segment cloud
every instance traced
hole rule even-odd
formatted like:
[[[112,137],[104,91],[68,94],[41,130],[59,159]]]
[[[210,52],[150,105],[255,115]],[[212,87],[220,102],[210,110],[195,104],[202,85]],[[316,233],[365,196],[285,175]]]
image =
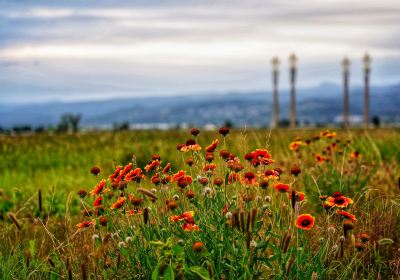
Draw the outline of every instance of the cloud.
[[[134,4],[123,1],[96,1],[96,4],[79,1],[41,1],[37,2],[23,1],[2,1],[0,13],[0,91],[2,100],[29,96],[29,85],[35,89],[35,97],[66,98],[65,91],[70,92],[67,98],[95,98],[118,95],[125,96],[134,95],[186,93],[206,91],[253,90],[270,89],[270,58],[277,54],[282,60],[281,86],[287,87],[287,57],[294,50],[299,57],[299,84],[303,86],[314,85],[326,81],[340,82],[340,61],[345,54],[352,59],[353,82],[361,82],[360,58],[366,50],[373,56],[374,82],[397,82],[400,70],[393,67],[393,62],[400,62],[400,45],[397,39],[400,34],[400,5],[398,1],[387,0],[379,1],[317,1],[299,0],[294,6],[292,1],[184,1],[139,1]],[[392,71],[384,71],[386,64]],[[18,87],[21,83],[27,87]]]

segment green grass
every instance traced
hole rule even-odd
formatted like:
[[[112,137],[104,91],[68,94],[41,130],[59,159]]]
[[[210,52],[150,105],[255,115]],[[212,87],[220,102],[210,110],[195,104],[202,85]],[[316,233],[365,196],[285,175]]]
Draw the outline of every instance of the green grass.
[[[333,153],[328,163],[316,164],[313,154],[323,152],[331,140],[321,140],[297,153],[289,150],[288,144],[297,137],[307,140],[320,132],[316,130],[280,130],[271,132],[265,130],[231,131],[225,141],[215,132],[202,132],[197,139],[203,149],[216,138],[220,139],[219,148],[215,154],[217,173],[208,178],[220,177],[225,179],[228,171],[223,160],[218,155],[220,149],[227,149],[240,157],[245,166],[245,171],[261,171],[245,164],[243,155],[257,148],[267,148],[275,160],[273,166],[284,169],[281,181],[306,194],[306,200],[301,207],[301,213],[310,213],[316,217],[316,226],[310,231],[297,230],[293,225],[297,213],[291,209],[290,201],[285,194],[277,194],[271,184],[267,190],[236,184],[213,189],[213,196],[203,196],[204,188],[195,180],[190,187],[197,194],[193,200],[188,200],[175,184],[164,190],[158,187],[156,204],[144,196],[142,208],[151,207],[150,224],[143,224],[143,215],[128,217],[121,211],[109,211],[109,206],[121,195],[143,196],[135,190],[139,184],[131,183],[123,193],[117,190],[105,197],[103,203],[106,207],[107,227],[101,227],[96,216],[97,225],[78,232],[75,225],[80,221],[93,219],[82,215],[83,206],[92,208],[93,198],[78,199],[77,191],[83,189],[90,191],[100,178],[106,178],[113,172],[115,165],[132,162],[143,169],[153,154],[160,154],[163,165],[172,162],[172,174],[184,168],[195,179],[203,166],[202,152],[195,159],[195,167],[189,168],[183,164],[188,155],[177,151],[176,145],[191,137],[185,131],[152,131],[84,133],[77,135],[60,135],[0,136],[0,222],[1,226],[0,274],[3,279],[52,279],[67,278],[70,272],[74,278],[84,277],[120,278],[155,279],[209,279],[256,279],[260,277],[266,279],[311,279],[313,272],[320,279],[376,279],[379,273],[383,279],[396,279],[398,275],[394,266],[400,260],[396,253],[399,246],[399,217],[400,131],[393,129],[337,131],[342,144],[351,139],[349,146],[341,148],[343,153]],[[319,195],[329,195],[338,190],[355,201],[348,210],[358,216],[351,236],[342,244],[340,240],[342,234],[342,223],[332,211],[328,212],[321,206]],[[194,210],[196,223],[200,228],[200,232],[186,233],[176,224],[169,222],[169,216],[190,210]],[[256,209],[257,215],[253,226],[245,229],[232,227],[231,221],[220,213],[227,203],[230,212],[243,212],[243,223],[247,223],[247,215]],[[372,238],[363,251],[357,252],[351,240],[366,231]],[[179,208],[173,211],[166,209],[165,200],[171,200],[174,194],[179,194]],[[204,253],[195,253],[191,247],[195,241],[205,242]],[[300,165],[302,172],[297,179],[290,175],[292,165]],[[284,251],[281,243],[286,232],[291,234],[290,246]],[[9,218],[9,212],[15,213],[22,228],[18,230]],[[91,166],[100,166],[101,172],[98,179],[90,174]],[[358,150],[362,156],[359,161],[351,160],[349,154]],[[43,194],[42,211],[38,208],[38,189]],[[379,239],[390,238],[394,244],[379,245]],[[124,248],[117,245],[127,237],[133,238]],[[139,186],[149,189],[154,187],[148,179]],[[252,200],[246,203],[242,196],[253,196]],[[100,240],[92,241],[92,234],[100,235]],[[249,240],[256,242],[256,247],[249,248]],[[265,196],[271,196],[272,202],[265,201]],[[107,242],[106,234],[114,234]],[[328,230],[329,226],[335,229],[334,233]],[[124,205],[126,211],[132,208]]]

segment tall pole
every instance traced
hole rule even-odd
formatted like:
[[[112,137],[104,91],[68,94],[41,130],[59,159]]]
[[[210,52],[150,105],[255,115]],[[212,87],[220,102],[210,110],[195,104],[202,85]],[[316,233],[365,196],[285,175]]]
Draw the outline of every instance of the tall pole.
[[[291,129],[296,127],[296,103],[295,84],[297,71],[296,70],[297,56],[294,54],[295,53],[291,54],[289,58],[290,68],[290,80],[291,86],[290,93],[291,97],[290,110],[290,125]]]
[[[347,128],[349,127],[349,74],[350,60],[346,57],[345,57],[342,62],[343,70],[343,119],[344,127]]]
[[[368,53],[366,53],[363,58],[364,66],[364,116],[365,128],[369,128],[369,81],[370,69],[371,59]]]
[[[273,103],[272,122],[272,128],[277,128],[279,125],[279,113],[278,94],[278,77],[279,71],[278,67],[279,65],[279,61],[278,57],[274,57],[271,62],[272,66],[273,82]]]

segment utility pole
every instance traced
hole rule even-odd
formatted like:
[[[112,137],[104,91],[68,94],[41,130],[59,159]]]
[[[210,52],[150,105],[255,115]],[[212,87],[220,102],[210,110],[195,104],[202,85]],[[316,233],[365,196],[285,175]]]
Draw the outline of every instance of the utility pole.
[[[291,86],[290,93],[291,97],[290,104],[290,127],[295,129],[296,125],[296,99],[295,84],[297,71],[296,70],[297,59],[296,54],[292,53],[289,58],[290,68],[290,80]]]
[[[271,61],[272,66],[273,84],[273,103],[272,122],[272,128],[278,128],[279,124],[279,112],[278,93],[278,80],[279,68],[278,70],[279,65],[279,61],[278,57],[274,57]]]
[[[363,58],[364,68],[364,115],[365,129],[369,128],[369,81],[370,69],[371,59],[368,53],[366,53]]]
[[[349,76],[350,60],[346,57],[345,57],[342,62],[343,70],[343,123],[345,128],[349,128]]]

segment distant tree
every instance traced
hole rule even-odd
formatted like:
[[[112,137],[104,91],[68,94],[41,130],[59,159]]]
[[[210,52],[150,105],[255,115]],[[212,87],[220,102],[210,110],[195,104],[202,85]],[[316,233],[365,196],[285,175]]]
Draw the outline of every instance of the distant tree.
[[[71,132],[75,133],[79,131],[79,124],[81,119],[81,115],[76,115],[68,113],[61,116],[60,121],[57,127],[56,131],[60,133]]]
[[[287,119],[284,119],[279,121],[279,126],[285,128],[289,127],[290,123],[291,122]]]
[[[380,117],[376,115],[372,117],[372,123],[373,123],[375,127],[379,127],[381,123]]]
[[[129,126],[130,126],[128,121],[125,121],[121,123],[114,123],[113,126],[113,131],[125,131],[129,130]]]
[[[17,125],[12,128],[12,131],[18,134],[27,133],[31,132],[32,131],[32,127],[29,125]]]
[[[46,131],[46,128],[43,126],[39,126],[35,128],[35,133],[42,133]]]

